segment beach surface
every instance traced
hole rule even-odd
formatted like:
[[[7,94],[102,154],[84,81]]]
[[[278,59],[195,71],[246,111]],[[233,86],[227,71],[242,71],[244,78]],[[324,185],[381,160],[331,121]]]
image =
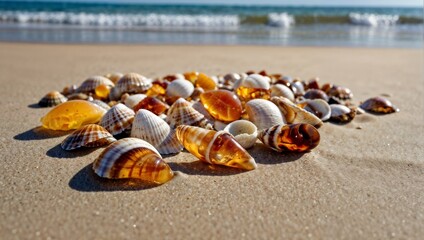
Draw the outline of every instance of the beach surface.
[[[1,125],[0,228],[1,239],[251,239],[420,239],[424,234],[424,164],[423,49],[394,49],[222,46],[90,45],[60,45],[0,43]],[[320,128],[321,144],[311,152],[303,154],[273,152],[258,142],[250,152],[258,164],[257,170],[246,172],[220,167],[208,166],[186,152],[165,158],[177,174],[172,181],[157,187],[144,185],[128,187],[123,181],[108,181],[95,176],[90,165],[103,149],[64,152],[59,145],[68,133],[48,131],[41,128],[39,119],[50,110],[36,107],[39,100],[46,93],[73,84],[79,84],[89,76],[116,72],[135,72],[153,78],[173,73],[197,70],[211,75],[264,69],[270,73],[279,73],[304,79],[319,76],[322,83],[329,82],[348,87],[353,91],[356,104],[370,97],[385,95],[402,110],[395,114],[384,115],[362,114],[346,125],[326,123]]]

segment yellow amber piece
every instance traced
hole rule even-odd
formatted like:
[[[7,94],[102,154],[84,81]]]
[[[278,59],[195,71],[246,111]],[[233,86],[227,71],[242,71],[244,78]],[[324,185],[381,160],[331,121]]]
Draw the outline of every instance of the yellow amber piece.
[[[192,71],[194,72],[187,72],[183,74],[185,79],[191,81],[192,83],[196,83],[195,82],[197,79],[199,74],[200,73],[196,72]]]
[[[240,101],[237,96],[233,93],[229,91],[225,90],[216,90],[214,91],[209,91],[201,94],[200,99],[202,103],[205,108],[215,119],[228,122],[233,121],[240,119],[242,112],[242,105]]]
[[[103,99],[108,97],[108,96],[110,92],[110,87],[106,85],[102,84],[100,85],[98,85],[95,89],[95,93],[97,97],[98,95],[98,97]]]
[[[57,106],[50,111],[43,117],[41,119],[42,126],[45,128],[55,130],[63,130],[78,129],[82,126],[88,124],[95,123],[99,122],[103,115],[105,114],[106,110],[98,106],[87,101],[81,100],[72,100],[61,104]]]
[[[165,95],[166,91],[166,90],[160,83],[156,83],[154,82],[152,86],[146,93],[147,96],[152,97]]]
[[[214,80],[205,74],[203,73],[199,73],[198,76],[197,80],[195,84],[198,87],[200,87],[204,89],[205,91],[214,90],[216,89],[216,84]]]
[[[251,88],[240,86],[242,87],[237,88],[236,93],[238,97],[239,97],[241,101],[246,102],[250,100],[259,98],[269,100],[271,95],[270,91],[269,89],[255,88]]]

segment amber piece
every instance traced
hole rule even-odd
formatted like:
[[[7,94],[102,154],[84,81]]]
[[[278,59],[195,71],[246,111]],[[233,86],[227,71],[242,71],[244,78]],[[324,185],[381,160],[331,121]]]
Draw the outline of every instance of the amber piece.
[[[172,81],[177,79],[179,78],[175,75],[167,75],[163,77],[163,80],[168,80],[166,81],[172,82]]]
[[[233,121],[240,119],[242,112],[242,106],[240,101],[237,96],[233,93],[229,91],[225,90],[216,90],[210,91],[200,94],[200,99],[203,105],[208,112],[217,120],[224,121],[228,122]]]
[[[133,107],[134,112],[136,112],[141,109],[145,109],[150,111],[157,115],[159,115],[165,112],[169,107],[169,106],[156,98],[152,97],[145,97],[145,98],[138,103],[138,104]]]
[[[363,109],[367,111],[378,113],[388,114],[389,113],[399,112],[399,109],[391,103],[388,99],[381,97],[375,97],[367,100],[359,106]]]
[[[199,73],[194,71],[192,72],[187,72],[183,74],[185,79],[191,81],[189,82],[195,83],[196,79],[197,80]]]
[[[72,100],[59,105],[54,108],[43,117],[41,118],[42,126],[49,129],[56,130],[64,130],[77,129],[84,125],[92,123],[97,123],[102,117],[105,113],[107,111],[98,106],[87,101],[81,100]]]
[[[249,154],[229,133],[222,131],[217,132],[213,130],[207,130],[202,128],[184,125],[179,125],[176,130],[177,136],[179,140],[187,150],[201,160],[211,164],[215,164],[248,170],[252,170],[256,168],[256,164],[253,158]]]
[[[150,144],[143,140],[135,138],[125,138],[113,143],[102,152],[93,164],[93,169],[98,176],[111,179],[134,178],[152,182],[159,184],[162,184],[172,179],[174,174],[169,166],[162,158],[155,148]]]
[[[164,82],[155,81],[152,86],[146,93],[146,95],[152,97],[165,95],[166,91],[167,84]]]
[[[320,89],[319,86],[319,78],[315,78],[310,80],[309,81],[307,85],[307,89]]]
[[[95,92],[96,96],[102,99],[103,99],[107,98],[110,92],[111,87],[104,84],[100,84],[102,85],[98,85],[95,89]]]
[[[314,148],[319,145],[320,139],[320,134],[316,128],[309,124],[301,123],[296,124],[286,125],[276,125],[270,128],[262,130],[258,133],[258,138],[268,147],[276,151],[281,152],[286,151],[303,152],[308,151]]]
[[[271,95],[271,91],[270,89],[256,88],[252,88],[242,87],[242,86],[236,89],[236,93],[240,100],[244,102],[246,102],[250,100],[259,98],[269,100]]]
[[[203,73],[199,73],[198,76],[197,80],[195,83],[196,87],[200,87],[204,89],[206,91],[212,90],[216,89],[217,86],[214,80],[205,74]]]

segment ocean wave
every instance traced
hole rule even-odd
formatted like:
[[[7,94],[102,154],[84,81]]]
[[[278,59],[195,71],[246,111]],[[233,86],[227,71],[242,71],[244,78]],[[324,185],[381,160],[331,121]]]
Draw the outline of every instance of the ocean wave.
[[[270,26],[279,27],[289,27],[289,26],[294,24],[295,22],[295,20],[293,16],[289,15],[286,13],[272,13],[268,14],[268,23],[266,23]]]
[[[374,26],[372,27],[379,26],[386,26],[395,25],[398,21],[400,16],[396,15],[381,15],[377,14],[359,13],[350,13],[349,16],[350,22],[353,24],[359,25]]]

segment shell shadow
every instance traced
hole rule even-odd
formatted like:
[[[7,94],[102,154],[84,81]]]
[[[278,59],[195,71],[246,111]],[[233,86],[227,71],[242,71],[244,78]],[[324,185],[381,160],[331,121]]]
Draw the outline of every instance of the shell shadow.
[[[22,141],[39,140],[54,138],[60,137],[68,134],[72,132],[73,131],[57,131],[44,128],[40,126],[33,128],[22,133],[18,134],[14,136],[14,139]]]
[[[62,159],[63,158],[74,158],[88,155],[89,154],[96,150],[98,148],[82,148],[69,151],[63,150],[60,145],[61,144],[57,144],[57,145],[48,150],[46,153],[47,156],[54,158]]]
[[[266,147],[265,145],[261,144],[254,144],[256,145],[252,148],[248,150],[249,154],[255,159],[256,163],[261,164],[277,164],[286,163],[298,160],[299,159],[305,154],[305,152],[301,153],[293,152],[283,152],[285,153],[279,152],[273,151],[273,150]]]
[[[144,190],[154,188],[160,186],[160,185],[140,180],[134,179],[108,179],[102,178],[96,175],[92,169],[92,164],[90,163],[73,176],[68,183],[69,187],[75,190],[85,192],[113,191],[131,191]]]
[[[32,103],[34,104],[30,104],[26,107],[35,109],[42,108],[47,108],[45,107],[40,106],[38,103]]]
[[[168,163],[172,170],[174,171],[178,171],[191,175],[197,175],[218,176],[225,176],[238,174],[246,172],[245,170],[235,168],[209,164],[199,161],[195,161],[191,162],[170,162]]]

